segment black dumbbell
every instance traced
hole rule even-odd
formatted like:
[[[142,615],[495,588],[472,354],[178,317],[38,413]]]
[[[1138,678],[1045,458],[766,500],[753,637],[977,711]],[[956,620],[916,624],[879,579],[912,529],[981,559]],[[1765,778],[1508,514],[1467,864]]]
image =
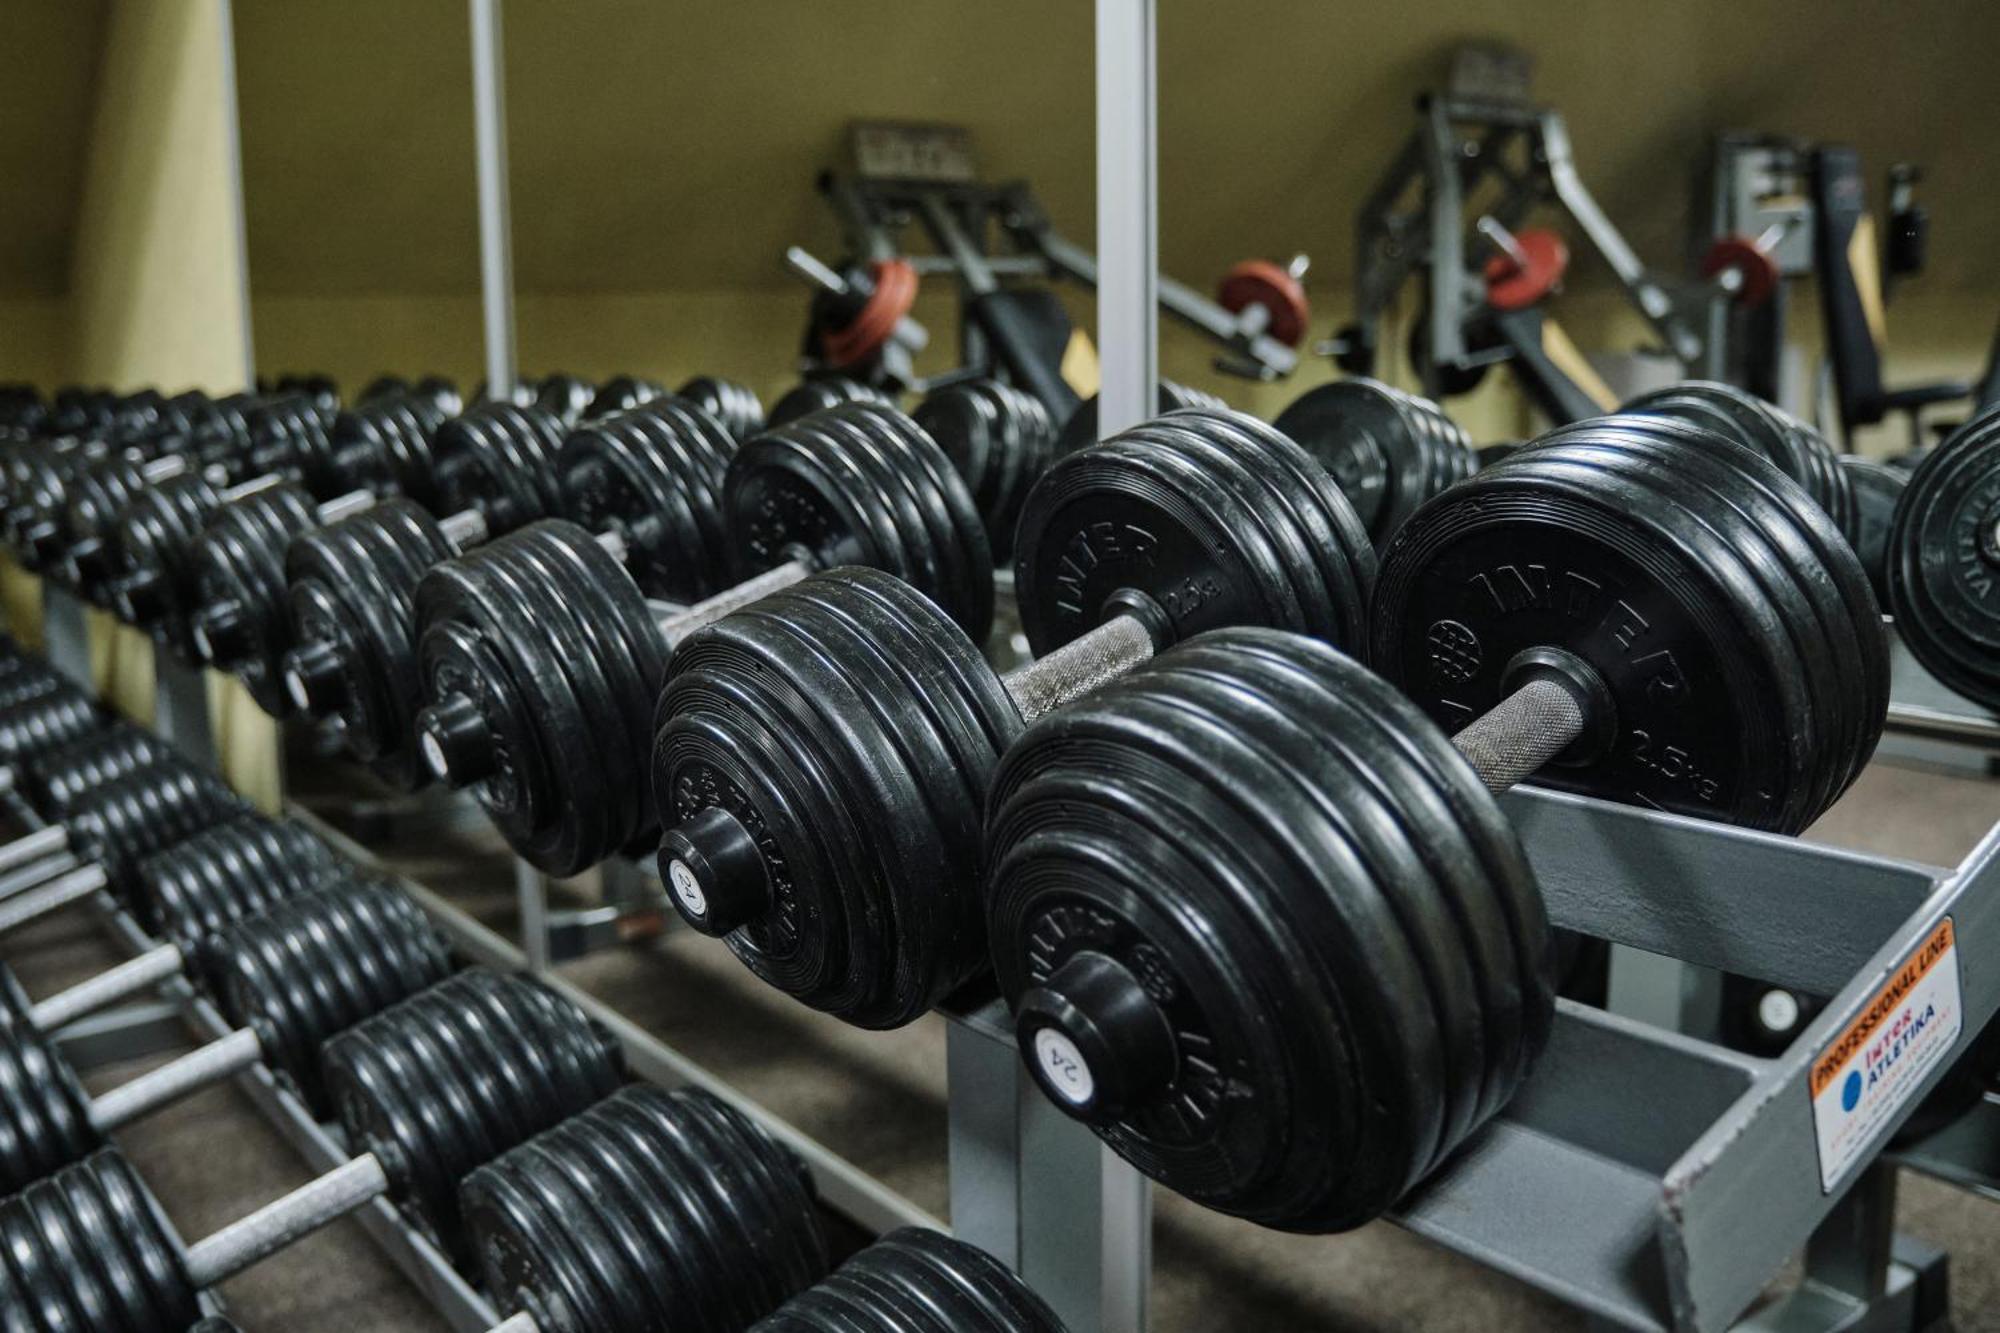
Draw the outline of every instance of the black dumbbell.
[[[379,394],[337,414],[323,435],[306,435],[307,444],[324,446],[302,450],[297,461],[298,476],[322,500],[360,487],[381,495],[400,494],[427,505],[436,503],[432,446],[436,433],[445,421],[459,414],[463,405],[450,381],[430,379],[407,391]]]
[[[284,674],[294,702],[313,717],[340,719],[347,749],[396,786],[413,789],[431,775],[415,754],[413,718],[422,696],[413,628],[416,587],[430,568],[466,550],[478,511],[439,523],[411,505],[392,502],[296,541],[287,556],[292,621],[298,645],[287,655]],[[638,408],[586,422],[563,442],[552,466],[563,510],[617,553],[644,594],[683,601],[720,585],[725,568],[720,489],[734,441],[710,415],[679,397],[662,397]]]
[[[1359,648],[1376,562],[1366,534],[1331,476],[1273,428],[1228,410],[1188,409],[1154,420],[1060,459],[1029,495],[1020,526],[1015,589],[1036,661],[1003,678],[986,663],[977,644],[928,601],[890,577],[863,570],[835,570],[745,609],[692,636],[675,652],[659,699],[652,788],[659,803],[661,873],[679,912],[699,930],[720,936],[761,977],[806,1003],[867,1027],[909,1023],[985,965],[977,894],[981,811],[996,757],[1026,723],[1190,634],[1225,624],[1272,624]]]
[[[653,813],[645,739],[668,651],[690,631],[824,568],[858,563],[893,572],[934,599],[969,635],[982,640],[993,617],[992,570],[984,532],[965,486],[934,442],[904,414],[876,403],[845,403],[766,431],[741,447],[729,463],[723,485],[723,511],[734,569],[745,581],[675,614],[657,613],[611,554],[573,523],[541,523],[432,571],[417,590],[416,609],[426,705],[417,718],[419,742],[434,772],[456,787],[475,786],[481,803],[518,855],[552,874],[570,874],[651,837]]]
[[[22,795],[45,822],[60,822],[80,800],[85,799],[99,786],[161,763],[179,762],[176,753],[153,733],[121,720],[112,720],[105,726],[20,762],[11,787]]]
[[[131,1333],[179,1333],[200,1318],[199,1293],[385,1194],[412,1210],[432,1203],[441,1187],[445,1207],[419,1215],[456,1220],[450,1193],[460,1176],[614,1090],[617,1074],[616,1047],[579,1012],[533,982],[465,972],[336,1037],[323,1052],[330,1070],[343,1079],[339,1101],[350,1141],[366,1147],[356,1157],[279,1200],[191,1245],[170,1230],[164,1209],[116,1148],[103,1149],[0,1203],[0,1234],[9,1238],[7,1266],[0,1268],[0,1306],[23,1333],[116,1328]]]
[[[711,376],[696,376],[675,390],[675,396],[699,406],[717,420],[738,443],[762,431],[766,423],[763,408],[755,393],[746,386],[730,380]]]
[[[1419,510],[1386,550],[1372,611],[1371,656],[1386,681],[1318,642],[1265,630],[1206,634],[1030,729],[1001,759],[987,811],[987,916],[995,963],[1027,1063],[1050,1097],[1148,1175],[1206,1205],[1284,1230],[1342,1230],[1378,1215],[1466,1140],[1521,1084],[1550,1027],[1553,964],[1544,910],[1520,845],[1491,794],[1522,780],[1768,829],[1796,833],[1838,795],[1871,750],[1886,704],[1886,649],[1858,561],[1824,512],[1771,465],[1662,437],[1655,426],[1614,417],[1568,428],[1461,484]]]
[[[766,426],[773,428],[784,426],[813,413],[844,403],[877,403],[891,406],[891,400],[878,390],[856,381],[838,376],[817,376],[805,380],[779,397],[770,410]]]
[[[333,878],[339,869],[327,847],[301,826],[251,815],[210,828],[141,861],[135,873],[128,905],[149,933],[166,940],[133,958],[38,1002],[30,998],[6,965],[0,963],[0,1022],[20,1023],[47,1033],[174,977],[182,977],[215,999],[221,995],[210,940],[232,923],[260,916],[285,900],[304,893]]]
[[[108,889],[123,901],[131,897],[134,873],[144,858],[249,809],[217,779],[182,763],[160,763],[105,784],[76,803],[63,823],[50,826],[0,847],[0,870],[74,856],[77,862],[48,878],[18,887],[0,902],[0,935]]]
[[[1098,442],[1100,438],[1097,396],[1093,395],[1080,403],[1063,424],[1057,437],[1055,452],[1060,457]],[[1215,395],[1165,379],[1159,379],[1156,403],[1159,414],[1189,408],[1226,409],[1226,404]]]
[[[628,374],[616,374],[598,385],[583,416],[584,421],[628,410],[668,395],[664,384],[650,378]]]
[[[0,765],[13,765],[103,727],[106,719],[94,702],[80,691],[65,684],[56,689],[39,689],[13,704],[0,706]]]
[[[515,1318],[499,1327],[507,1333],[735,1333],[827,1274],[830,1259],[806,1164],[741,1112],[699,1088],[669,1092],[635,1084],[544,1132],[467,1176],[458,1194],[488,1293]]]
[[[750,1333],[823,1333],[834,1328],[849,1333],[1065,1333],[1065,1326],[1041,1298],[1010,1270],[979,1248],[932,1230],[904,1228],[891,1232],[860,1251],[826,1279],[750,1327]]]
[[[1690,381],[1641,395],[1621,407],[1621,415],[1663,415],[1698,425],[1728,438],[1773,463],[1786,476],[1801,486],[1834,520],[1839,530],[1853,542],[1859,519],[1850,479],[1827,441],[1804,422],[1740,388],[1725,383]]]
[[[209,945],[225,982],[223,1010],[236,1029],[93,1099],[52,1042],[29,1021],[0,1025],[0,1192],[12,1193],[106,1146],[113,1131],[260,1062],[291,1083],[318,1115],[329,1110],[315,1064],[323,1041],[445,977],[450,965],[428,921],[401,891],[390,886],[336,881],[221,932]]]
[[[369,508],[377,501],[372,491],[358,490],[332,501],[317,504],[304,487],[274,478],[267,484],[224,500],[209,517],[191,550],[196,605],[190,619],[191,643],[200,662],[235,675],[265,711],[279,717],[290,712],[279,663],[290,642],[285,613],[283,559],[292,538]]]
[[[1989,409],[1953,433],[1914,469],[1896,506],[1887,542],[1889,605],[1899,635],[1921,665],[1947,687],[1993,711],[2000,711],[2000,409]]]
[[[984,524],[995,562],[1010,560],[1021,507],[1029,491],[1054,457],[1054,428],[1046,407],[1036,397],[995,380],[979,379],[946,386],[930,393],[911,414],[941,447],[967,485]]]
[[[134,450],[125,450],[83,467],[66,480],[61,507],[25,528],[17,538],[31,550],[34,566],[96,605],[105,600],[103,581],[86,577],[110,537],[110,531],[123,508],[139,491],[197,470],[195,463],[184,454],[168,454],[146,461]]]
[[[1434,403],[1370,379],[1355,378],[1318,386],[1299,397],[1276,418],[1274,426],[1301,446],[1331,472],[1354,507],[1377,549],[1382,548],[1420,504],[1478,470],[1468,436]]]
[[[1852,537],[1856,552],[1868,574],[1878,600],[1886,609],[1889,603],[1888,580],[1888,539],[1896,504],[1909,479],[1909,472],[1881,462],[1844,453],[1837,460],[1848,478],[1856,509],[1856,525]]]

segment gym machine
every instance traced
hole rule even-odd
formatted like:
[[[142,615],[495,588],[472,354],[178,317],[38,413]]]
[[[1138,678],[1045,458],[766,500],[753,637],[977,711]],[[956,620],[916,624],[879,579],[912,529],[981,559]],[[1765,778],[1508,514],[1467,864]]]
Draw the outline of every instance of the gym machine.
[[[786,263],[814,292],[804,349],[808,366],[897,388],[930,388],[954,378],[1001,375],[1040,400],[1058,424],[1067,421],[1080,398],[1061,373],[1073,330],[1049,283],[1065,278],[1095,289],[1098,270],[1095,255],[1058,232],[1026,182],[991,183],[979,178],[970,133],[958,127],[861,122],[849,127],[850,167],[821,174],[815,186],[841,226],[845,256],[830,266],[796,245],[786,251]],[[1159,278],[1159,310],[1221,346],[1217,369],[1261,381],[1282,378],[1293,371],[1309,318],[1302,255],[1283,266],[1257,259],[1238,263],[1225,274],[1213,299],[1167,277]],[[928,344],[928,332],[909,317],[920,279],[929,274],[951,278],[961,298],[960,370],[919,385],[910,371],[911,356]],[[903,236],[914,222],[928,237],[932,253],[913,253]]]
[[[1410,353],[1429,398],[1469,392],[1495,364],[1509,364],[1536,405],[1555,423],[1574,421],[1615,410],[1616,398],[1551,316],[1545,300],[1558,289],[1571,261],[1567,243],[1554,229],[1526,225],[1537,211],[1550,207],[1564,215],[1610,268],[1627,299],[1685,374],[1722,379],[1710,327],[1712,309],[1758,305],[1768,298],[1777,278],[1771,255],[1785,231],[1721,240],[1702,258],[1699,281],[1678,281],[1647,266],[1596,202],[1577,171],[1566,121],[1558,111],[1532,103],[1529,92],[1530,58],[1504,47],[1466,46],[1457,51],[1447,88],[1418,97],[1419,127],[1363,203],[1356,224],[1356,318],[1328,344],[1339,365],[1354,374],[1374,373],[1384,324],[1406,283],[1417,277],[1424,288],[1422,312],[1411,326]]]

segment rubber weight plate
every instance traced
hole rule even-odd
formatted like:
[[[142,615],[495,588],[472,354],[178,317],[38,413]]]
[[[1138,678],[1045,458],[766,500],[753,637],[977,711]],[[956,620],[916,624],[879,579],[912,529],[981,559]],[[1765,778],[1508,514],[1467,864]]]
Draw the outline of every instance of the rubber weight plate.
[[[1802,581],[1873,600],[1844,544],[1819,542],[1819,559],[1780,569],[1763,524],[1782,522],[1779,506],[1755,501],[1783,485],[1751,458],[1714,471],[1697,484],[1670,457],[1670,448],[1615,418],[1572,427],[1557,440],[1523,450],[1423,507],[1386,551],[1375,603],[1370,660],[1449,731],[1458,729],[1504,697],[1518,653],[1540,649],[1566,650],[1594,669],[1613,699],[1612,735],[1571,751],[1538,774],[1537,781],[1604,797],[1777,831],[1797,832],[1814,819],[1871,750],[1880,712],[1868,717],[1872,683],[1854,698],[1828,698],[1800,656],[1816,644],[1832,652],[1826,622],[1811,611],[1828,610],[1801,591]],[[1886,654],[1872,636],[1880,631],[1850,620],[1839,625],[1850,651],[1867,655],[1859,678],[1879,682],[1886,700]],[[1817,539],[1805,528],[1790,534],[1790,549],[1810,552]]]
[[[1884,463],[1854,455],[1841,455],[1838,462],[1846,474],[1855,499],[1857,519],[1853,545],[1879,601],[1886,607],[1888,603],[1888,540],[1896,503],[1908,481],[1908,473]]]
[[[1319,386],[1294,401],[1274,422],[1276,429],[1299,444],[1334,475],[1379,549],[1421,503],[1477,469],[1467,436],[1434,404],[1371,379],[1352,379]]]
[[[560,513],[562,500],[553,465],[565,430],[563,420],[545,409],[487,402],[440,425],[433,439],[434,485],[440,514],[476,510],[484,517],[489,533],[497,536],[538,519]]]
[[[1812,692],[1816,734],[1794,736],[1823,758],[1828,791],[1816,800],[1824,806],[1849,786],[1873,751],[1885,715],[1889,686],[1886,640],[1879,630],[1880,610],[1851,546],[1826,513],[1802,488],[1720,436],[1701,427],[1667,417],[1617,417],[1615,430],[1605,430],[1607,423],[1558,430],[1543,442],[1563,441],[1580,429],[1600,444],[1615,442],[1658,465],[1677,482],[1705,489],[1711,501],[1739,512],[1749,526],[1732,530],[1732,545],[1798,636],[1789,642],[1801,678]],[[1807,626],[1816,624],[1824,637],[1812,639]]]
[[[732,438],[740,442],[761,431],[765,424],[763,408],[754,392],[740,383],[715,377],[698,376],[681,385],[674,395],[700,407],[722,424]]]
[[[211,938],[233,922],[253,918],[333,877],[340,866],[326,845],[303,826],[248,814],[210,827],[140,861],[134,876],[129,904],[150,933],[174,942],[190,960],[185,972],[189,979],[212,996],[220,993],[208,945]]]
[[[663,875],[704,929],[725,932],[731,948],[761,979],[807,1004],[871,1029],[912,1022],[985,965],[976,893],[980,814],[992,763],[1020,725],[1016,708],[975,644],[935,606],[889,574],[851,567],[810,578],[698,631],[676,649],[660,699],[653,779],[663,825],[672,829],[662,852]],[[734,862],[710,863],[676,841],[680,829],[716,806],[755,850]]]
[[[1375,557],[1362,525],[1332,477],[1298,446],[1267,425],[1226,409],[1189,409],[1153,419],[1097,445],[1060,457],[1028,496],[1017,535],[1016,586],[1023,629],[1036,655],[1045,654],[1126,609],[1132,593],[1157,607],[1173,639],[1221,626],[1254,624],[1293,629],[1346,646],[1361,643],[1375,572]]]
[[[565,515],[593,533],[616,532],[626,543],[625,567],[647,595],[689,604],[721,587],[728,562],[721,499],[723,476],[737,443],[702,409],[679,399],[662,397],[644,406],[591,420],[566,438],[556,462]]]
[[[426,700],[449,703],[456,720],[446,734],[427,729],[420,744],[440,746],[455,774],[473,778],[479,803],[517,853],[552,875],[572,875],[625,847],[657,835],[644,743],[665,662],[665,647],[644,598],[616,560],[585,531],[561,520],[544,520],[432,569],[418,585],[415,599],[419,665]]]
[[[616,1328],[621,1333],[735,1333],[826,1273],[829,1257],[806,1165],[742,1113],[706,1091],[632,1086],[528,1141],[470,1175],[461,1190],[461,1208],[478,1253],[485,1286],[508,1312],[526,1310],[545,1333]]]
[[[1014,1333],[1064,1333],[1064,1325],[1033,1290],[1005,1266],[979,1248],[929,1229],[899,1228],[869,1245],[819,1284],[796,1297],[771,1316],[750,1326],[752,1333]]]
[[[338,717],[345,748],[395,788],[413,790],[431,779],[412,742],[421,685],[413,630],[415,590],[427,570],[452,556],[454,550],[435,518],[410,500],[392,499],[293,541],[286,556],[289,612],[295,649],[284,660],[284,686],[294,705],[316,718]]]
[[[890,400],[875,389],[850,379],[835,376],[809,378],[783,394],[771,408],[767,425],[771,428],[787,425],[815,412],[844,403],[870,402],[888,404]]]
[[[1054,452],[1054,430],[1045,406],[1035,397],[994,380],[982,379],[947,386],[930,394],[916,409],[912,418],[939,444],[969,488],[982,519],[996,562],[1010,558],[1020,511],[1029,488],[1047,467]]]
[[[734,576],[744,578],[806,554],[822,568],[859,563],[894,574],[939,604],[976,641],[983,642],[992,624],[993,588],[991,550],[969,491],[937,444],[913,420],[891,407],[868,401],[827,407],[785,426],[773,427],[746,443],[732,459],[725,480],[725,516],[733,542]]]
[[[1206,1206],[1295,1232],[1341,1230],[1377,1217],[1510,1097],[1546,1041],[1553,1009],[1548,927],[1525,857],[1497,806],[1449,744],[1401,695],[1326,644],[1280,631],[1245,629],[1206,633],[1031,728],[1003,758],[988,807],[988,918],[995,964],[1029,1066],[1057,1106],[1088,1123],[1142,1173]]]
[[[611,1094],[623,1081],[622,1052],[614,1037],[568,1001],[531,979],[469,968],[336,1036],[323,1047],[321,1066],[351,1144],[376,1154],[391,1182],[391,1194],[413,1223],[462,1263],[473,1257],[457,1211],[457,1186],[470,1171]]]
[[[30,1333],[118,1330],[122,1333],[180,1333],[201,1318],[197,1293],[181,1269],[181,1243],[168,1224],[163,1210],[119,1151],[108,1147],[0,1202],[0,1329]]]
[[[1056,441],[1055,454],[1060,457],[1100,441],[1097,397],[1093,395],[1079,404],[1063,424]],[[1215,395],[1162,378],[1158,383],[1157,406],[1161,414],[1188,408],[1227,409],[1224,401]]]
[[[186,474],[140,492],[120,517],[113,533],[120,573],[113,575],[112,600],[119,618],[146,631],[155,643],[185,662],[196,662],[191,620],[199,595],[194,551],[196,539],[222,500],[216,489],[202,477]]]
[[[1896,508],[1888,540],[1890,603],[1899,635],[1919,662],[1944,685],[1991,710],[2000,710],[2000,411],[1990,410],[1958,430],[1915,468]]]
[[[239,678],[265,713],[280,718],[290,715],[294,706],[283,680],[282,658],[291,645],[285,589],[284,561],[292,539],[319,526],[316,506],[305,489],[285,483],[221,505],[196,541],[192,555],[199,608],[193,619],[193,635],[209,661]]]

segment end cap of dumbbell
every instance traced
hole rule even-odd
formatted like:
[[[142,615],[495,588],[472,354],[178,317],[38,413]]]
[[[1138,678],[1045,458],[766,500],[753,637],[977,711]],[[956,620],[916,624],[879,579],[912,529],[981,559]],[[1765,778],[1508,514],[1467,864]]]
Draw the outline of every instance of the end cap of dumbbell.
[[[28,526],[21,534],[22,543],[37,562],[46,563],[53,560],[59,552],[62,536],[60,527],[51,520],[44,519]]]
[[[455,789],[483,780],[496,769],[491,729],[475,701],[462,694],[451,694],[422,710],[416,719],[419,747],[433,775]]]
[[[294,704],[302,713],[322,719],[337,712],[347,700],[346,677],[342,652],[337,645],[326,641],[315,641],[297,647],[286,655],[283,674],[286,691]]]
[[[1087,1122],[1106,1122],[1166,1088],[1174,1078],[1178,1059],[1172,1029],[1166,1017],[1139,980],[1122,962],[1098,951],[1082,951],[1069,958],[1041,984],[1024,991],[1015,1009],[1017,1041],[1030,1072],[1054,1103],[1067,1114]]]
[[[243,660],[252,648],[250,629],[247,618],[238,604],[232,600],[210,604],[199,611],[192,626],[193,645],[204,661],[219,667],[227,668]]]
[[[662,835],[658,869],[678,911],[693,929],[712,936],[723,936],[765,913],[771,904],[768,873],[754,837],[732,813],[720,807],[708,807]]]
[[[70,567],[78,581],[94,582],[103,578],[111,572],[110,551],[107,543],[103,538],[94,536],[86,538],[72,546],[67,558]]]
[[[130,624],[149,624],[164,611],[164,577],[158,570],[143,570],[131,574],[116,585],[112,593],[113,604],[120,617]]]

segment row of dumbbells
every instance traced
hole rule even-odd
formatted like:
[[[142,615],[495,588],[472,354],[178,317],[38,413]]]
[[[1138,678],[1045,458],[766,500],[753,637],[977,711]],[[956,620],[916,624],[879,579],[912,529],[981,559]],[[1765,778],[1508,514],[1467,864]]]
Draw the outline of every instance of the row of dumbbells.
[[[433,770],[476,790],[518,852],[560,874],[664,832],[662,869],[684,917],[729,941],[758,974],[806,1002],[867,1026],[896,1026],[995,963],[1044,1086],[1161,1180],[1270,1224],[1317,1229],[1371,1217],[1503,1103],[1538,1050],[1553,982],[1539,899],[1495,810],[1455,783],[1500,790],[1520,778],[1795,833],[1851,783],[1880,732],[1888,681],[1879,610],[1839,520],[1853,517],[1830,453],[1779,415],[1723,388],[1688,388],[1562,433],[1414,508],[1376,565],[1353,458],[1428,456],[1409,439],[1450,436],[1428,405],[1360,382],[1316,391],[1320,425],[1292,416],[1300,439],[1216,408],[1192,408],[1063,457],[1033,486],[1014,529],[1017,598],[1038,663],[1003,681],[976,652],[991,614],[990,547],[962,479],[927,431],[880,403],[840,403],[751,437],[723,469],[731,532],[753,576],[690,610],[662,616],[615,556],[630,547],[571,524],[537,523],[405,582],[352,618],[387,625],[418,664],[416,736]],[[1160,855],[1139,892],[1106,869],[1133,856],[1109,837],[1087,862],[1111,877],[1098,904],[1067,860],[1088,828],[1023,843],[1023,885],[1054,877],[1075,911],[1009,903],[995,838],[1008,763],[1042,734],[1061,738],[1114,690],[1062,707],[1168,647],[1226,627],[1263,627],[1313,660],[1289,673],[1338,681],[1326,695],[1373,699],[1319,643],[1359,651],[1423,707],[1390,717],[1398,737],[1443,722],[1476,767],[1383,792],[1362,828],[1398,831],[1350,885],[1302,875],[1303,913],[1375,963],[1316,973],[1291,930],[1240,935],[1256,966],[1223,970],[1177,935],[1206,895],[1285,863],[1236,866],[1213,820],[1122,830]],[[1282,847],[1322,818],[1329,741],[1297,725],[1314,692],[1267,707],[1292,743],[1264,757],[1229,749],[1185,766],[1218,788],[1216,809],[1244,819],[1250,796],[1293,795],[1299,810],[1260,812]],[[1336,1014],[1389,1007],[1417,1017],[1377,1030],[1369,1074],[1337,1021],[1290,1053],[1258,1042],[1268,976],[1293,980],[1285,1002]],[[1303,1130],[1309,1122],[1365,1128],[1400,1096],[1409,1134],[1350,1177],[1351,1141]],[[1051,819],[1120,795],[1133,773],[1092,779],[1107,746],[1084,749],[1073,796],[1050,806]],[[1428,897],[1398,880],[1448,839],[1453,816],[1479,830]],[[1309,1144],[1317,1154],[1225,1171],[1241,1143],[1213,1136],[1224,1119],[1244,1142]],[[1154,736],[1168,746],[1222,745],[1199,729]],[[1336,850],[1354,836],[1346,815],[1321,834]],[[1394,422],[1411,422],[1398,452],[1376,447]],[[1163,717],[1190,727],[1199,710],[1166,707]],[[1261,693],[1240,683],[1224,705]]]
[[[1185,409],[1060,458],[1028,493],[1015,534],[1015,590],[1035,663],[1003,678],[979,654],[989,603],[963,577],[967,508],[914,431],[885,410],[829,409],[743,447],[815,459],[822,474],[771,505],[770,579],[688,634],[660,625],[581,533],[524,531],[420,588],[413,619],[436,662],[418,729],[439,771],[473,785],[522,855],[561,871],[650,838],[648,781],[665,879],[684,918],[727,941],[760,977],[807,1003],[867,1027],[904,1024],[993,967],[1030,1064],[1050,1095],[1155,1178],[1214,1206],[1288,1229],[1333,1229],[1375,1217],[1483,1124],[1520,1085],[1546,1036],[1562,960],[1519,846],[1492,796],[1521,780],[1796,834],[1847,790],[1873,750],[1888,704],[1887,648],[1879,607],[1847,535],[1838,464],[1777,414],[1719,388],[1690,388],[1561,432],[1415,508],[1378,559],[1356,509],[1321,457],[1271,427],[1216,409]],[[944,477],[898,527],[833,476],[864,475],[862,445],[903,479]],[[1386,683],[1335,650],[1363,653]],[[1985,447],[1975,432],[1943,454]]]
[[[48,889],[81,876],[164,942],[129,962],[58,994],[34,1000],[0,967],[0,1194],[0,1329],[172,1331],[228,1327],[201,1312],[204,1291],[336,1217],[383,1197],[509,1311],[508,1332],[853,1328],[891,1333],[958,1330],[1036,1333],[1061,1327],[1039,1300],[983,1252],[928,1232],[894,1232],[835,1270],[808,1169],[753,1121],[711,1094],[630,1084],[615,1040],[574,1005],[533,981],[477,968],[456,970],[423,913],[396,887],[344,865],[301,826],[262,819],[140,730],[102,719],[64,743],[17,748],[6,771],[14,791],[52,823],[0,849],[0,934],[77,900]],[[355,1158],[303,1188],[201,1241],[183,1242],[109,1135],[169,1102],[259,1063],[321,1119],[337,1119]],[[185,980],[233,1025],[228,1035],[95,1098],[87,1095],[54,1036],[64,1025],[171,979]],[[8,698],[47,669],[11,655],[0,662]],[[0,706],[0,728],[61,695],[61,686]]]

